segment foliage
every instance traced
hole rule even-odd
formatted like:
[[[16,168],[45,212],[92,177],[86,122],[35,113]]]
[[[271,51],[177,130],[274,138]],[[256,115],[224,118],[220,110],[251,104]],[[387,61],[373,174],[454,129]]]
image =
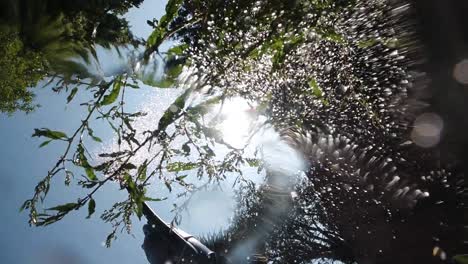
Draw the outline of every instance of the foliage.
[[[130,8],[139,6],[144,0],[97,1],[93,0],[82,1],[78,3],[74,3],[66,1],[52,0],[30,1],[32,0],[21,0],[19,1],[4,1],[1,6],[2,8],[1,14],[2,20],[16,23],[21,25],[22,31],[28,31],[34,26],[34,23],[45,17],[55,18],[60,16],[64,17],[62,22],[65,27],[72,25],[72,27],[67,34],[68,38],[73,39],[75,43],[82,43],[87,49],[93,49],[94,45],[98,44],[108,48],[112,45],[122,45],[131,44],[135,46],[141,44],[141,41],[135,38],[130,32],[128,22],[120,16],[126,13]],[[33,34],[40,31],[32,28]]]
[[[40,1],[20,0],[22,1],[1,1],[0,6],[0,24],[2,65],[1,80],[1,102],[0,111],[10,113],[19,110],[28,112],[34,109],[32,88],[36,86],[40,80],[50,77],[60,75],[67,82],[74,78],[85,78],[90,76],[87,67],[76,61],[79,57],[89,64],[91,53],[97,60],[95,48],[97,44],[107,48],[123,46],[129,44],[135,47],[143,43],[130,33],[128,22],[120,16],[130,8],[139,6],[142,0],[124,1],[85,1],[81,4],[72,3],[67,1],[46,0]]]
[[[40,53],[36,53],[24,50],[22,42],[19,37],[18,32],[11,28],[4,26],[0,29],[0,41],[2,44],[0,48],[0,109],[1,112],[11,113],[17,110],[28,112],[34,108],[32,103],[33,97],[33,93],[27,89],[36,85],[43,76],[42,72],[44,68],[42,56]]]
[[[466,255],[458,255],[454,257],[455,262],[458,263],[463,264],[468,263],[468,256]]]

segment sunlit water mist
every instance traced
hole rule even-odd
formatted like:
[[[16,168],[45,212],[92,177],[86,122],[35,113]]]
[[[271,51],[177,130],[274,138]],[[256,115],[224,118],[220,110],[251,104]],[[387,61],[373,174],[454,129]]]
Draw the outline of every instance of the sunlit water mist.
[[[256,151],[270,174],[280,175],[284,182],[276,183],[281,185],[290,184],[299,171],[304,169],[304,163],[299,155],[285,143],[281,141],[278,133],[272,127],[260,125],[267,119],[254,113],[254,106],[241,98],[234,98],[225,102],[222,107],[216,106],[212,108],[211,117],[218,114],[222,117],[220,122],[216,124],[226,142],[236,147],[242,147],[249,142],[244,155],[253,158]],[[181,228],[193,234],[203,234],[216,232],[227,228],[234,214],[236,202],[234,196],[239,185],[234,185],[238,176],[234,173],[228,173],[225,180],[218,184],[214,184],[202,191],[198,191],[191,198],[186,211],[182,213],[182,221]],[[136,105],[127,105],[129,111],[144,111],[147,115],[138,119],[133,125],[137,132],[137,139],[141,141],[144,137],[143,131],[152,131],[157,128],[158,122],[164,112],[183,91],[182,89],[153,89],[146,91],[131,91],[128,95]],[[186,189],[174,183],[170,192],[163,182],[156,177],[149,182],[153,185],[148,189],[148,196],[158,198],[167,196],[168,200],[152,204],[166,221],[170,221],[174,215],[171,211],[174,203],[184,202],[187,197],[178,198],[177,195]],[[95,158],[99,160],[98,153],[119,151],[128,147],[124,143],[119,147],[116,136],[103,143],[102,147],[93,151]],[[265,172],[258,173],[256,168],[246,166],[242,168],[244,177],[258,185],[265,181]],[[136,165],[141,164],[159,150],[159,146],[154,146],[150,151],[146,149],[139,151],[130,161]],[[184,180],[189,183],[200,185],[208,179],[198,179],[195,170],[184,172],[188,176]],[[229,149],[222,145],[217,144],[213,149],[217,158],[222,159]],[[180,137],[173,142],[174,147],[180,146],[187,140]],[[155,169],[155,165],[149,166],[148,171]],[[167,176],[174,176],[172,172],[166,172]],[[189,158],[196,160],[193,152]],[[216,218],[212,213],[216,211]]]
[[[263,163],[269,174],[281,175],[285,182],[276,182],[280,185],[283,186],[300,172],[305,170],[306,163],[300,154],[280,138],[279,133],[269,125],[264,124],[268,118],[256,112],[256,104],[239,97],[235,97],[221,104],[211,111],[221,116],[221,122],[217,126],[221,133],[225,142],[235,147],[240,148],[247,145],[245,152],[247,156],[254,155],[254,151],[258,151]]]

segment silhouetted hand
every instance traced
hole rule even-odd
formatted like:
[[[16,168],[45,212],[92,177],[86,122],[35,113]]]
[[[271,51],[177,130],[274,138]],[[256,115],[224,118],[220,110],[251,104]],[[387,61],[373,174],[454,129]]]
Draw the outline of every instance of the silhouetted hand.
[[[155,228],[148,224],[143,225],[143,231],[145,235],[144,244],[143,242],[142,248],[145,252],[148,261],[152,264],[164,264],[171,259],[170,252],[169,242],[165,236],[161,236],[160,232],[158,232]]]

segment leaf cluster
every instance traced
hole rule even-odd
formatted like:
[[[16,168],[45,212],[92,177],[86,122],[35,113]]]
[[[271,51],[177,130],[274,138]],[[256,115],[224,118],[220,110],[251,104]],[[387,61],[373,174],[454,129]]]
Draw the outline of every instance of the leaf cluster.
[[[97,60],[95,48],[99,45],[108,48],[115,47],[119,52],[119,47],[131,44],[135,47],[142,44],[142,41],[132,35],[127,21],[120,16],[127,12],[130,8],[139,6],[143,0],[99,1],[82,1],[78,3],[72,3],[67,1],[47,0],[39,1],[22,0],[18,1],[1,1],[0,6],[0,54],[2,58],[0,62],[1,69],[0,76],[0,111],[11,114],[17,110],[31,112],[36,106],[33,101],[34,94],[32,90],[40,80],[58,75],[64,76],[66,82],[70,82],[72,78],[86,78],[90,77],[87,66],[77,61],[81,58],[86,64],[90,63],[91,56]],[[74,94],[69,97],[70,102]]]

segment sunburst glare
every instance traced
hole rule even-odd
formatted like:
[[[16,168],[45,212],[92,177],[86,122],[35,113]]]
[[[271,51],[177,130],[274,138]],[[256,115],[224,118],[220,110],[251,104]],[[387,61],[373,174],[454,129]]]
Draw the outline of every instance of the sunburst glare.
[[[249,138],[252,132],[258,118],[254,106],[244,99],[240,97],[235,97],[227,100],[214,110],[219,113],[220,123],[216,126],[220,131],[225,142],[233,147],[240,148],[247,144]]]

